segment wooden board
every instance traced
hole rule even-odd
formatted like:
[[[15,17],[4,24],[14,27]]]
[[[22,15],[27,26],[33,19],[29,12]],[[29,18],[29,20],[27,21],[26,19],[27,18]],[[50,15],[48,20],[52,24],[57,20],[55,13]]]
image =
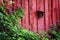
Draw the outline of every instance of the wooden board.
[[[37,23],[36,12],[36,0],[29,0],[29,7],[30,19],[30,31],[37,32]]]
[[[57,16],[59,16],[58,13],[58,0],[53,0],[53,10],[52,8],[53,16],[53,23],[55,26],[56,28],[56,24],[58,24],[59,17]]]
[[[24,28],[28,30],[29,30],[29,21],[28,10],[28,0],[22,0],[22,7],[24,10],[24,16],[22,20],[23,24],[22,22]]]
[[[44,31],[44,27],[46,26],[44,25],[44,21],[46,21],[44,20],[44,15],[42,17],[39,17],[37,18],[37,22],[38,22],[38,31]],[[37,0],[37,12],[39,10],[40,11],[46,12],[44,11],[44,0]],[[36,16],[40,16],[40,15],[36,15]],[[45,13],[44,14],[45,14]]]
[[[54,23],[55,27],[57,26],[55,25],[60,23],[58,22],[60,19],[59,15],[60,17],[60,0],[13,0],[14,3],[12,5],[8,5],[8,2],[11,1],[11,0],[8,1],[5,1],[6,9],[10,12],[12,12],[12,8],[14,10],[18,7],[22,7],[24,11],[24,15],[23,19],[19,19],[20,23],[19,21],[19,26],[22,25],[23,25],[24,28],[31,31],[35,32],[42,31],[47,31],[51,28],[50,25],[51,27]],[[41,14],[40,12],[39,15],[36,14],[38,14],[37,11],[41,11],[46,13],[43,13],[46,15],[44,15],[41,17],[40,18]],[[0,6],[1,4],[1,0],[0,1]],[[38,17],[36,16],[40,16]],[[22,20],[22,21],[21,22],[21,20]]]

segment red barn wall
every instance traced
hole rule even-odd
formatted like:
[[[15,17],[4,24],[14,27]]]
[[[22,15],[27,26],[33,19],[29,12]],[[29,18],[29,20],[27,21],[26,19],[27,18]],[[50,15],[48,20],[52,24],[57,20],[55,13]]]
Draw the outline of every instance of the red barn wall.
[[[60,17],[59,16],[60,16],[60,0],[13,0],[13,2],[16,2],[11,5],[8,5],[6,1],[5,3],[7,7],[11,8],[7,10],[12,11],[12,9],[15,10],[17,7],[22,7],[24,9],[24,17],[23,17],[22,21],[18,22],[21,23],[19,25],[22,24],[25,29],[29,30],[34,32],[37,32],[41,30],[41,31],[48,31],[50,28],[51,25],[54,24],[56,28],[56,24],[58,24],[59,23],[58,20],[60,20]],[[41,14],[37,15],[37,13],[36,13],[37,11],[42,11],[45,12],[44,15],[40,17]],[[37,16],[39,16],[38,18]],[[12,0],[11,0],[12,1]]]

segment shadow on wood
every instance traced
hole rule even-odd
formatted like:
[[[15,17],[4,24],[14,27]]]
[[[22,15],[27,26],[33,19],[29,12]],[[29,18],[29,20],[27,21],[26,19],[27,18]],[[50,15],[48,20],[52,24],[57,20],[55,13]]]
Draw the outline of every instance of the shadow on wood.
[[[44,16],[45,12],[41,11],[37,10],[39,11],[36,11],[37,18],[40,18]]]

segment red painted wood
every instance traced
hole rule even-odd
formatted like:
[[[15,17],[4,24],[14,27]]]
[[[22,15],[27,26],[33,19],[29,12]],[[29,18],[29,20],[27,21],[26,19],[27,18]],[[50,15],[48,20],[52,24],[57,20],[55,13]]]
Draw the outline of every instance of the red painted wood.
[[[29,0],[29,7],[30,19],[30,30],[34,32],[37,32],[37,24],[36,13],[36,0]]]
[[[58,3],[59,7],[58,6],[59,9],[59,21],[60,19],[60,0],[58,0],[59,2],[58,1],[59,5]],[[60,22],[59,23],[60,25]]]
[[[28,30],[29,30],[29,21],[28,10],[28,0],[22,0],[22,7],[24,10],[24,18],[22,19],[23,21],[23,27]]]
[[[60,10],[59,12],[60,8],[60,0],[13,0],[14,3],[12,5],[8,5],[8,1],[5,1],[5,4],[8,11],[12,12],[12,7],[14,10],[18,7],[21,7],[21,5],[24,10],[24,16],[22,20],[22,24],[21,21],[21,19],[18,20],[20,21],[18,26],[23,25],[24,28],[31,31],[36,32],[41,30],[42,31],[48,31],[51,25],[54,24],[56,27],[56,25],[58,22],[56,21],[60,20],[59,14],[60,16]],[[36,12],[37,10],[44,11],[45,11],[45,15],[39,18],[37,18]],[[0,6],[1,4],[1,0],[0,1]],[[8,0],[10,1],[12,0]]]
[[[21,0],[16,0],[17,2],[17,7],[20,7],[21,6],[20,1]]]
[[[51,16],[52,12],[51,9],[52,11],[51,4],[51,0],[49,0],[48,3],[48,13],[49,11],[48,15],[49,23],[48,22],[49,28],[52,26],[52,14]]]
[[[50,30],[49,29],[49,24],[48,13],[48,0],[45,0],[45,15],[46,27],[46,31]]]
[[[38,22],[38,31],[44,31],[44,16],[37,18]],[[44,0],[37,0],[37,10],[45,12],[44,11]],[[38,15],[37,14],[37,16],[38,16]]]
[[[57,20],[58,18],[57,14],[58,16],[57,10],[58,12],[57,8],[58,6],[57,2],[59,2],[57,0],[53,0],[53,10],[52,8],[53,12],[53,23],[56,27],[56,21],[59,21]],[[57,18],[57,19],[56,20],[56,18]]]
[[[54,12],[56,15],[55,16],[55,21],[56,19],[55,23],[56,21],[58,25],[59,23],[59,12],[58,8],[59,10],[58,5],[58,0],[55,0],[55,7]],[[53,16],[53,18],[54,18],[54,17]]]
[[[16,10],[17,6],[17,1],[15,0],[13,0],[14,4],[13,2],[13,9]]]

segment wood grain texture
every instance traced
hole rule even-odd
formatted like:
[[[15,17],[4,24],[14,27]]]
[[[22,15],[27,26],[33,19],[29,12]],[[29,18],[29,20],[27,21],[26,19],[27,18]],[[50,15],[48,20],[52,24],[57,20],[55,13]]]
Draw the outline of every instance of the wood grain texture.
[[[29,0],[29,7],[30,19],[30,31],[37,32],[37,24],[36,13],[36,0]]]
[[[58,22],[60,19],[60,0],[13,0],[14,3],[12,5],[8,5],[8,1],[5,1],[6,9],[10,12],[12,12],[12,8],[14,10],[16,10],[17,7],[22,7],[22,8],[24,11],[24,17],[21,19],[19,19],[20,23],[19,21],[19,26],[22,25],[23,25],[24,28],[31,31],[35,32],[42,31],[47,31],[51,28],[49,27],[52,26],[54,24],[56,28],[56,24],[59,24],[60,22]],[[40,18],[41,14],[40,12],[39,15],[38,15],[37,15],[37,11],[41,11],[46,13],[43,13],[46,15],[44,15],[41,17]],[[0,1],[0,6],[1,4],[1,0]],[[36,17],[38,16],[39,16],[40,17]],[[10,1],[12,0],[8,0]],[[22,21],[21,22],[21,20],[22,20]]]
[[[12,1],[14,2],[12,6],[14,11],[15,9],[16,11],[17,5],[17,1],[15,0]]]
[[[49,0],[48,3],[48,13],[49,11],[48,16],[49,22],[48,20],[49,29],[51,27],[53,19],[52,21],[52,10],[51,12],[52,8],[51,6],[52,6],[51,2],[52,4],[51,0]]]
[[[48,10],[48,0],[45,0],[45,15],[46,27],[46,32],[49,28],[49,24],[47,23],[49,23],[48,14],[49,13]]]
[[[58,2],[57,4],[58,0],[53,0],[53,10],[52,8],[53,12],[52,10],[53,16],[53,23],[55,26],[56,28],[56,22],[58,22],[58,17],[59,19],[58,14]]]
[[[22,23],[24,28],[28,30],[29,30],[29,21],[28,10],[28,0],[22,0],[22,7],[24,10],[24,16],[22,20],[24,20],[22,22],[24,23]]]
[[[44,15],[41,17],[37,18],[38,24],[38,31],[44,31]],[[38,10],[41,11],[45,12],[44,9],[44,0],[37,0],[37,12]],[[37,14],[36,16],[38,16]],[[45,14],[45,13],[44,12],[44,14]],[[39,16],[40,16],[40,15],[39,14]]]
[[[58,0],[58,5],[59,17],[59,21],[60,19],[60,0]],[[60,25],[60,22],[59,23]]]

